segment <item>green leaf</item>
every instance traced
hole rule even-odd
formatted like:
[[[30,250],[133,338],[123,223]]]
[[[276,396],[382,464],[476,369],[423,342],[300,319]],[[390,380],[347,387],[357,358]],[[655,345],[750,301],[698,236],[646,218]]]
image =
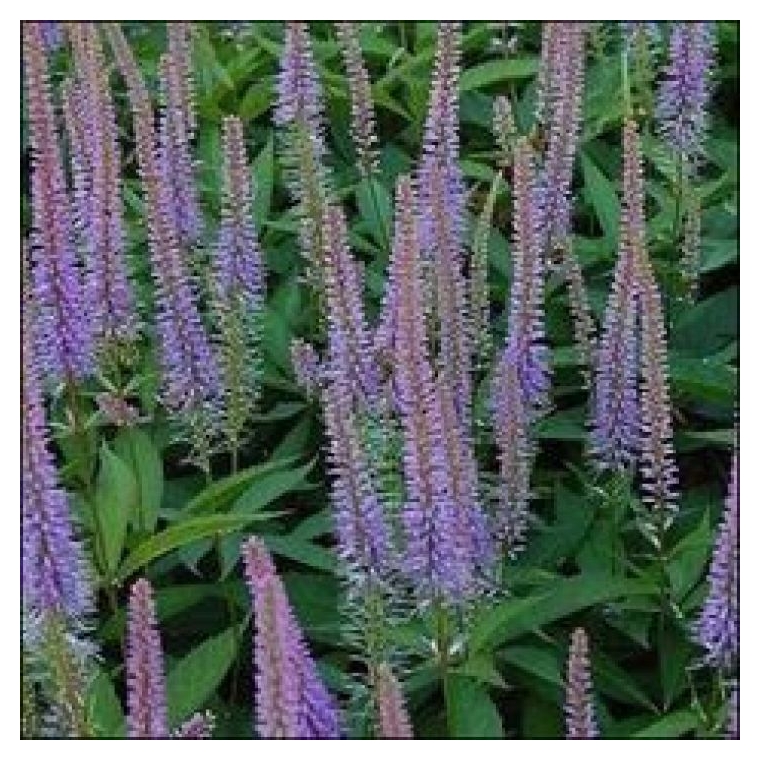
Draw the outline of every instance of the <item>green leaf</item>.
[[[450,673],[448,679],[447,706],[447,717],[451,738],[504,738],[504,732],[499,712],[491,700],[487,690],[477,682],[466,676],[456,673]]]
[[[371,178],[363,178],[356,188],[356,200],[362,219],[366,221],[373,238],[378,245],[386,246],[391,238],[391,229],[392,209],[391,200],[388,192],[384,186],[376,180]]]
[[[511,80],[530,78],[538,69],[538,58],[509,58],[489,61],[464,70],[460,79],[460,92],[464,92]]]
[[[688,534],[670,551],[666,567],[675,600],[680,602],[696,584],[700,579],[710,556],[712,545],[711,536],[710,513],[709,509],[705,509],[702,518],[696,528]]]
[[[169,671],[166,684],[169,724],[174,727],[188,718],[195,711],[203,707],[222,681],[233,662],[237,651],[237,632],[234,626],[221,633],[208,639],[193,649]]]
[[[270,550],[275,553],[314,568],[333,573],[336,569],[337,563],[334,554],[329,550],[293,535],[289,536],[280,536],[266,535],[262,537]]]
[[[473,650],[478,650],[488,645],[495,646],[542,626],[568,616],[582,609],[622,597],[655,593],[655,586],[650,582],[632,579],[614,578],[603,575],[582,575],[553,581],[551,587],[535,595],[522,599],[511,599],[493,607],[477,617],[472,628],[471,645]]]
[[[130,465],[137,481],[139,492],[139,499],[135,519],[136,528],[148,534],[154,530],[163,494],[163,466],[159,452],[152,440],[144,431],[136,428],[124,428],[113,441],[114,450],[122,459]]]
[[[312,461],[297,469],[275,470],[263,474],[242,494],[237,499],[233,505],[232,512],[241,512],[249,513],[254,512],[271,503],[286,493],[296,490],[297,486],[304,482],[305,477],[312,469],[316,460]]]
[[[540,679],[560,691],[563,683],[561,671],[562,667],[562,661],[557,651],[553,648],[543,646],[528,645],[524,646],[511,646],[500,651],[499,658],[504,662],[514,667]]]
[[[182,515],[194,515],[225,511],[231,506],[246,492],[252,489],[272,473],[283,469],[293,463],[295,457],[289,457],[269,461],[260,465],[256,465],[217,481],[211,484],[189,502],[182,511]]]
[[[174,524],[140,544],[129,554],[119,569],[119,579],[123,580],[136,571],[158,557],[178,548],[209,537],[220,536],[239,530],[253,522],[263,522],[277,517],[277,513],[256,513],[252,514],[235,515],[225,514],[196,517]]]
[[[94,508],[99,531],[99,538],[102,543],[101,550],[106,572],[109,577],[115,572],[122,554],[129,520],[136,512],[139,499],[138,484],[130,467],[118,456],[112,452],[104,442],[101,447],[100,456],[100,467],[94,499]]]
[[[684,709],[666,715],[651,722],[647,726],[632,733],[630,738],[639,739],[662,739],[677,738],[682,736],[700,725],[698,715],[691,709]]]
[[[707,299],[684,311],[674,327],[671,338],[671,348],[702,357],[713,354],[735,339],[738,333],[738,288],[733,286]]]
[[[103,738],[123,738],[125,734],[125,720],[120,702],[111,679],[105,670],[99,668],[90,686],[88,696],[88,714],[97,736]]]
[[[253,215],[256,226],[260,229],[270,212],[274,181],[274,145],[273,136],[271,133],[266,144],[254,161],[253,166],[254,187],[253,208]]]
[[[581,157],[581,163],[584,179],[584,194],[589,202],[593,207],[609,244],[613,244],[618,238],[618,232],[620,213],[620,204],[613,184],[602,172],[586,152],[582,152]]]

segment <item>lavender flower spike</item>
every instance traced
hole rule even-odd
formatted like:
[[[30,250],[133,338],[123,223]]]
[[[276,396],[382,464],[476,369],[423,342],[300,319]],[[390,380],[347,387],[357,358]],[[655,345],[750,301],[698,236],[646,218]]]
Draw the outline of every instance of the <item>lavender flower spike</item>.
[[[223,186],[222,219],[213,270],[214,288],[214,304],[221,337],[221,364],[224,376],[224,391],[225,399],[224,428],[231,445],[235,449],[256,401],[261,364],[259,348],[265,285],[263,263],[251,214],[251,189],[241,120],[236,117],[226,117],[223,123]]]
[[[119,144],[115,110],[109,87],[108,74],[97,27],[92,22],[71,22],[69,26],[76,71],[76,88],[72,92],[71,107],[67,113],[67,128],[71,139],[81,134],[80,144],[74,139],[71,146],[78,221],[86,249],[87,294],[94,334],[101,346],[110,341],[135,338],[137,321],[124,258],[124,233],[122,211]]]
[[[567,669],[566,698],[565,706],[566,722],[566,739],[593,739],[599,736],[594,709],[589,658],[588,638],[583,628],[577,628],[573,633],[570,648]]]
[[[524,547],[528,523],[530,491],[530,476],[532,455],[529,437],[529,417],[524,406],[517,365],[511,351],[506,351],[498,365],[493,382],[493,430],[499,454],[500,471],[499,494],[499,506],[495,521],[496,536],[505,546],[509,554],[513,556]]]
[[[186,739],[195,740],[212,738],[212,734],[214,729],[214,717],[212,713],[208,711],[204,713],[196,713],[178,728],[173,734],[173,738],[178,739]]]
[[[513,186],[514,205],[513,216],[513,278],[510,296],[508,344],[507,348],[515,361],[523,392],[523,404],[534,414],[543,411],[548,404],[549,378],[548,349],[545,343],[544,312],[544,282],[545,264],[540,235],[542,211],[536,181],[532,150],[524,138],[519,140],[515,148]]]
[[[714,25],[710,22],[682,22],[673,24],[669,48],[669,60],[657,96],[656,116],[663,137],[673,150],[691,159],[697,159],[703,147],[707,126],[707,108],[710,97],[710,75],[714,67]]]
[[[391,537],[376,486],[375,479],[361,435],[360,418],[352,408],[351,398],[346,391],[346,385],[336,378],[327,384],[324,394],[324,411],[329,442],[329,462],[333,479],[331,490],[340,556],[352,576],[356,575],[376,577],[384,575],[390,565],[391,553]]]
[[[163,656],[157,624],[151,584],[146,579],[140,579],[132,585],[129,599],[127,621],[126,665],[128,692],[128,731],[130,738],[167,738],[170,732],[168,728]]]
[[[604,319],[603,329],[596,366],[592,440],[593,450],[601,466],[623,468],[632,463],[639,449],[639,430],[640,416],[638,386],[640,341],[639,334],[639,289],[637,255],[644,242],[642,230],[643,218],[643,201],[637,131],[634,122],[627,122],[624,127],[623,162],[623,193],[618,257]]]
[[[252,537],[243,547],[246,580],[253,598],[255,627],[254,648],[256,699],[256,724],[260,738],[285,738],[298,739],[321,738],[340,738],[339,715],[334,701],[320,680],[298,624],[291,609],[282,583],[277,575],[270,555],[260,538]]]
[[[413,734],[411,724],[406,708],[402,691],[399,683],[388,665],[384,663],[377,668],[375,675],[375,696],[378,716],[377,723],[377,733],[379,739],[413,739]]]
[[[728,704],[728,713],[725,731],[725,738],[738,740],[740,737],[739,712],[739,688],[738,684],[734,684],[731,689]]]
[[[351,127],[358,166],[363,176],[369,177],[378,171],[377,139],[375,133],[375,122],[370,81],[362,56],[357,25],[352,22],[340,22],[335,24],[347,75],[351,100]]]
[[[438,596],[456,600],[462,597],[470,586],[471,557],[463,552],[459,539],[460,518],[454,498],[444,437],[442,407],[428,356],[419,241],[414,213],[415,201],[410,179],[402,176],[398,183],[396,202],[396,230],[391,271],[396,295],[394,355],[394,379],[404,438],[404,475],[406,486],[406,500],[402,515],[406,538],[406,568],[422,599]]]
[[[32,307],[27,301],[23,308],[21,409],[22,422],[22,603],[31,619],[63,618],[76,629],[92,609],[92,597],[81,547],[75,540],[67,495],[60,487],[53,457],[49,449],[42,389],[38,364],[35,355],[35,340]]]
[[[291,363],[292,363],[297,384],[304,392],[307,398],[311,399],[316,396],[317,392],[323,383],[323,368],[316,350],[312,344],[299,338],[294,338],[291,342],[290,349]]]
[[[709,591],[695,628],[696,639],[706,651],[704,661],[713,666],[728,670],[738,661],[739,649],[739,610],[738,587],[739,559],[739,496],[738,483],[739,473],[738,454],[735,450],[732,461],[731,472],[725,504],[724,514],[715,543],[708,579]]]
[[[71,215],[62,166],[48,76],[42,28],[39,22],[23,22],[23,53],[32,165],[31,187],[32,203],[32,227],[30,243],[33,264],[32,279],[39,323],[39,357],[48,375],[55,380],[70,382],[79,380],[93,370],[92,339],[82,275],[77,265]]]
[[[218,369],[198,309],[194,285],[189,277],[181,250],[174,211],[174,199],[171,181],[166,164],[158,160],[157,141],[153,123],[153,111],[149,95],[135,58],[118,25],[109,23],[107,31],[120,70],[126,82],[133,115],[138,166],[146,202],[147,224],[153,274],[156,287],[157,312],[156,316],[162,374],[162,396],[167,407],[174,412],[205,415],[218,398],[220,386]]]

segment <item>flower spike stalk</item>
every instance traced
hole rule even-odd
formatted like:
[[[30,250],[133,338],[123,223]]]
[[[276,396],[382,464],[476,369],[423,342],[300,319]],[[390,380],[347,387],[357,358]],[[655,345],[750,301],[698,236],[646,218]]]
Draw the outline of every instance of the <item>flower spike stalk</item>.
[[[87,297],[91,313],[92,330],[101,348],[122,340],[131,340],[136,337],[137,325],[133,294],[128,278],[125,259],[120,176],[121,165],[115,109],[109,86],[109,75],[97,27],[91,22],[70,22],[68,28],[74,54],[76,80],[64,97],[64,108],[70,143],[78,225],[85,244]]]
[[[572,635],[567,668],[567,676],[565,710],[566,718],[566,739],[591,739],[598,738],[598,732],[593,701],[592,685],[590,668],[588,639],[585,631],[581,628],[576,628]]]
[[[696,639],[705,651],[704,662],[727,671],[738,662],[739,648],[739,604],[738,591],[739,569],[739,473],[738,452],[734,451],[723,517],[715,543],[708,577],[709,591],[695,628]]]
[[[252,218],[250,181],[241,119],[227,116],[223,123],[223,175],[222,216],[213,266],[213,303],[220,332],[220,364],[223,372],[224,400],[223,427],[235,460],[242,435],[256,402],[261,368],[260,337],[265,288],[263,262]]]
[[[133,54],[119,26],[108,23],[107,32],[119,69],[126,83],[133,116],[138,169],[144,191],[153,278],[156,288],[157,313],[156,317],[162,378],[162,397],[167,408],[189,426],[195,451],[202,466],[208,469],[208,452],[209,420],[220,394],[219,371],[198,309],[196,288],[189,275],[180,245],[180,232],[177,228],[171,177],[167,174],[166,155],[162,161],[153,124],[153,107],[143,78]]]
[[[156,618],[152,587],[146,579],[140,579],[133,584],[128,602],[126,659],[128,710],[127,723],[130,738],[167,738],[170,733],[168,728],[163,656]]]
[[[515,149],[513,187],[514,206],[513,215],[513,278],[510,296],[508,339],[503,356],[509,353],[516,366],[522,389],[524,406],[532,414],[539,414],[547,407],[550,376],[544,324],[544,287],[545,261],[540,238],[542,210],[539,193],[537,189],[533,153],[525,138],[518,141]]]
[[[335,702],[322,683],[320,679],[271,558],[260,538],[252,537],[243,547],[246,580],[253,599],[255,627],[254,648],[256,703],[256,726],[260,738],[283,738],[298,739],[321,738],[340,738],[339,716]]]
[[[49,379],[72,384],[89,375],[93,369],[93,341],[83,277],[77,261],[71,210],[64,177],[48,74],[42,27],[39,22],[24,22],[22,26],[23,40],[23,64],[26,92],[32,167],[31,172],[32,224],[30,243],[34,297],[38,311],[39,357]]]
[[[411,724],[406,708],[402,691],[399,683],[388,665],[384,663],[377,668],[375,679],[375,698],[377,709],[377,737],[383,739],[413,739],[413,734]]]
[[[370,177],[378,172],[377,138],[375,132],[375,120],[370,81],[363,59],[359,39],[359,29],[355,22],[337,22],[336,29],[348,82],[351,101],[351,128],[358,167],[363,176]]]

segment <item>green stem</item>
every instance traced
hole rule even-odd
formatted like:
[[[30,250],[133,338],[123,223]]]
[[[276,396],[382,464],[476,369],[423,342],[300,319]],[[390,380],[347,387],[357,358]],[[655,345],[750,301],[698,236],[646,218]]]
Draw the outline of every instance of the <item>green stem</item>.
[[[440,599],[437,603],[436,615],[437,619],[437,646],[439,662],[439,668],[443,694],[447,730],[450,734],[450,723],[449,725],[450,711],[449,664],[449,641],[448,618],[447,612]]]

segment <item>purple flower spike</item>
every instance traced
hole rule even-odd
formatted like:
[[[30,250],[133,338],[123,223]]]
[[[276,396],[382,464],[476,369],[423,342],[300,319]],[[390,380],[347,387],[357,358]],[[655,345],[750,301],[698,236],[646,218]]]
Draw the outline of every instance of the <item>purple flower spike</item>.
[[[251,214],[251,190],[242,123],[237,117],[226,117],[223,123],[223,183],[222,218],[213,269],[214,289],[214,304],[221,337],[221,365],[224,376],[225,414],[225,429],[233,447],[239,439],[256,401],[260,370],[260,324],[264,301],[265,282],[264,267]]]
[[[695,628],[696,639],[706,651],[704,661],[713,666],[728,670],[738,661],[739,649],[739,610],[738,587],[739,563],[739,493],[738,482],[739,474],[738,453],[734,451],[723,517],[715,543],[708,577],[709,591]]]
[[[299,627],[291,609],[282,583],[277,575],[270,555],[260,539],[253,537],[243,547],[246,580],[253,598],[255,627],[254,648],[256,699],[256,724],[260,738],[288,738],[293,739],[340,738],[339,715],[334,700],[322,684]]]
[[[192,55],[193,33],[193,26],[191,22],[169,21],[167,25],[167,52],[176,64],[179,77],[177,103],[182,105],[184,121],[189,139],[194,138],[196,127],[196,119],[194,95],[193,66]]]
[[[570,648],[567,669],[566,698],[565,706],[566,722],[566,739],[595,739],[599,736],[594,709],[590,668],[588,638],[583,628],[577,628],[573,633]]]
[[[470,503],[458,506],[452,482],[454,463],[450,461],[446,445],[442,399],[433,377],[428,354],[421,272],[422,267],[415,215],[415,200],[410,179],[403,176],[398,183],[396,202],[396,231],[393,254],[392,270],[397,290],[396,299],[394,362],[394,380],[404,439],[404,475],[406,486],[406,499],[402,514],[406,537],[406,566],[420,597],[442,596],[451,600],[460,600],[472,587],[473,558],[464,544],[469,542],[469,531],[462,532],[463,523],[468,523]],[[458,435],[458,426],[448,434]]]
[[[135,338],[137,321],[124,258],[124,234],[122,212],[119,144],[115,110],[110,91],[108,73],[97,27],[89,22],[70,22],[69,30],[75,61],[76,83],[63,99],[70,144],[77,219],[86,252],[87,295],[94,335],[102,347],[107,341]]]
[[[210,711],[203,713],[196,713],[176,730],[172,737],[176,739],[184,739],[193,740],[208,739],[212,738],[214,727],[214,716]]]
[[[540,194],[537,188],[532,150],[525,139],[520,139],[515,150],[513,185],[514,208],[513,213],[513,278],[510,297],[509,328],[506,350],[510,351],[515,362],[523,391],[523,404],[533,413],[540,413],[547,407],[550,378],[544,323],[544,282],[545,264],[540,236],[542,211]]]
[[[464,228],[464,183],[459,163],[458,106],[458,81],[461,53],[461,29],[458,23],[440,23],[438,33],[430,101],[423,139],[423,153],[418,176],[421,244],[426,259],[431,262],[430,283],[434,298],[438,327],[439,356],[437,364],[454,390],[457,413],[464,426],[469,424],[471,400],[471,338],[466,313],[466,278],[464,274],[463,232]]]
[[[92,597],[81,547],[75,540],[67,495],[60,487],[53,457],[49,449],[44,405],[38,364],[35,358],[35,341],[33,317],[29,310],[33,307],[27,302],[23,308],[21,409],[22,420],[22,591],[24,608],[34,618],[47,618],[53,615],[62,617],[77,626],[92,609]]]
[[[326,151],[320,86],[313,56],[307,23],[299,22],[287,22],[285,29],[285,43],[277,83],[278,97],[274,120],[282,133],[286,180],[292,197],[297,204],[301,225],[299,233],[302,253],[308,264],[307,278],[319,294],[322,288],[321,260],[323,251],[322,226],[328,201],[328,176],[324,161]]]
[[[390,668],[387,664],[382,664],[376,669],[375,696],[378,716],[377,725],[377,733],[379,739],[412,739],[413,735],[411,723],[407,712],[401,687]]]
[[[329,442],[329,462],[333,479],[331,490],[341,559],[345,562],[350,574],[383,576],[389,567],[391,556],[391,540],[389,531],[361,434],[359,417],[352,408],[352,400],[344,383],[336,379],[329,382],[324,394],[324,411]]]
[[[673,150],[695,160],[702,151],[707,127],[707,108],[711,94],[710,76],[714,68],[714,24],[710,22],[683,22],[673,24],[670,38],[669,59],[657,96],[656,114],[663,137]]]
[[[529,513],[531,459],[532,455],[529,436],[529,417],[525,410],[517,366],[511,351],[505,351],[495,373],[492,397],[493,401],[493,419],[494,435],[499,453],[500,473],[499,496],[499,508],[495,522],[496,536],[513,556],[524,547]]]
[[[186,413],[206,412],[218,399],[220,391],[219,374],[197,305],[195,288],[188,274],[185,259],[180,248],[180,233],[176,226],[174,189],[165,164],[158,160],[157,142],[153,122],[153,109],[143,78],[133,54],[118,24],[108,24],[107,30],[118,66],[126,82],[133,115],[138,168],[143,187],[153,274],[156,290],[157,313],[156,317],[162,375],[162,394],[165,405],[173,412]]]
[[[92,337],[82,275],[77,265],[70,205],[66,190],[48,76],[42,28],[39,22],[24,22],[23,26],[23,65],[25,78],[32,166],[31,176],[32,224],[30,243],[33,264],[32,279],[38,318],[39,357],[50,379],[68,382],[79,380],[93,370]]]
[[[297,384],[302,388],[308,398],[314,398],[323,382],[323,369],[318,355],[313,345],[299,338],[294,338],[291,343],[290,350],[291,359]]]
[[[357,404],[372,404],[377,394],[378,384],[377,372],[372,359],[370,334],[365,321],[362,294],[362,287],[358,265],[351,255],[348,246],[345,219],[340,207],[331,206],[326,213],[323,226],[325,246],[323,254],[329,347],[329,370],[334,382],[342,384],[342,391],[355,399]]]
[[[347,73],[351,103],[351,127],[358,167],[364,176],[368,177],[378,171],[377,139],[375,133],[375,122],[370,81],[362,56],[357,25],[352,22],[338,22],[336,27],[345,69]]]
[[[542,61],[543,85],[542,119],[547,133],[547,147],[541,179],[545,197],[546,233],[549,250],[565,247],[570,230],[571,201],[570,196],[574,161],[581,118],[584,76],[585,34],[585,25],[577,22],[547,22],[544,37],[545,42]]]
[[[173,225],[178,236],[178,242],[183,246],[191,246],[198,242],[202,234],[203,222],[199,202],[191,149],[192,135],[188,124],[190,108],[186,100],[188,96],[187,72],[181,69],[183,61],[169,54],[163,56],[160,63],[160,86],[163,99],[158,138],[158,160],[167,196],[167,211],[171,216]]]
[[[169,732],[167,719],[166,690],[162,649],[157,624],[151,583],[144,579],[140,579],[132,585],[128,604],[126,658],[128,716],[127,714],[128,733],[131,738],[169,738]]]
[[[623,191],[619,250],[612,286],[607,305],[596,368],[592,441],[594,452],[601,466],[624,468],[633,462],[639,449],[640,415],[638,382],[640,358],[638,258],[641,246],[645,244],[643,225],[643,193],[638,137],[635,123],[628,121],[624,128],[623,160]]]

